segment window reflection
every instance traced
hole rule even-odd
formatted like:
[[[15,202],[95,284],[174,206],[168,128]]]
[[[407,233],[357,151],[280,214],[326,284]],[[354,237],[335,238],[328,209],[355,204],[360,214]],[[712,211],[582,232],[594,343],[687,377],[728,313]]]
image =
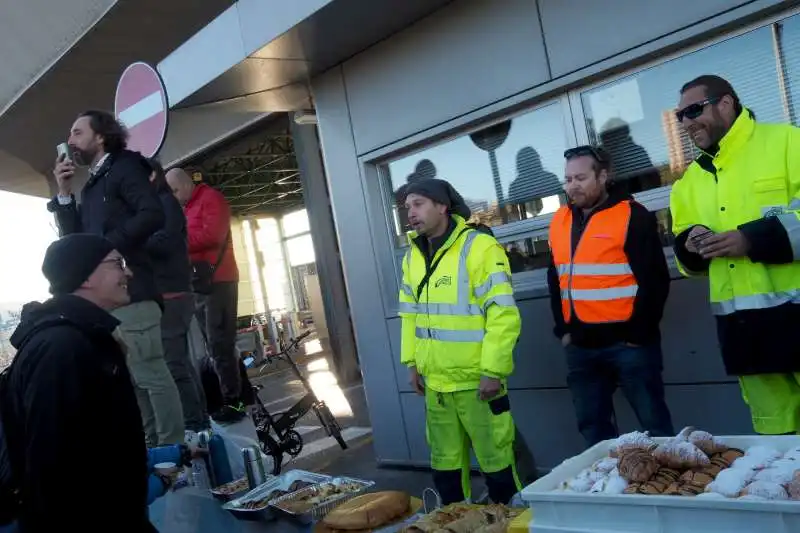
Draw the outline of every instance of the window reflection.
[[[394,226],[398,246],[404,246],[408,222],[404,207],[401,203],[405,185],[424,179],[436,178],[448,180],[461,194],[473,213],[472,221],[482,223],[492,227],[555,212],[566,201],[562,190],[563,172],[563,153],[567,146],[563,115],[560,103],[555,103],[518,117],[493,125],[388,164],[383,168],[391,181],[391,189],[395,197],[393,210]]]
[[[632,194],[670,184],[678,179],[697,155],[695,148],[675,117],[674,111],[682,84],[702,74],[717,74],[730,81],[744,104],[755,112],[761,121],[778,122],[785,119],[778,81],[771,28],[766,26],[682,56],[616,81],[592,89],[581,94],[587,129],[591,142],[603,145],[611,155],[618,183]]]
[[[659,236],[663,247],[667,247],[671,248],[674,244],[675,240],[675,236],[672,232],[672,217],[669,208],[665,208],[654,212],[657,219]]]
[[[550,260],[550,254],[547,236],[544,234],[501,243],[505,249],[507,254],[511,271],[513,273],[535,270],[548,267]]]

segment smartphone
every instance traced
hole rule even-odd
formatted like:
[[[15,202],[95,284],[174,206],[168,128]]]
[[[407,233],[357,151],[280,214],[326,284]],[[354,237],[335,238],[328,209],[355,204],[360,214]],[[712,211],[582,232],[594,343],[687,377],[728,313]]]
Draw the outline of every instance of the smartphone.
[[[695,247],[699,247],[700,243],[709,237],[715,234],[712,230],[708,230],[691,238],[691,242]]]
[[[74,162],[72,150],[68,143],[64,142],[57,145],[57,157],[59,161],[68,160]]]

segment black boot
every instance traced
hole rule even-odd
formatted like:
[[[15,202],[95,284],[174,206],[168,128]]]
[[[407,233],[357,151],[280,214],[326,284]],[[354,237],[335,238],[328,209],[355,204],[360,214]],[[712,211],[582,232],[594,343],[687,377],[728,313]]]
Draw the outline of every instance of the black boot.
[[[433,479],[436,490],[441,498],[443,506],[464,501],[465,498],[462,483],[462,471],[460,470],[450,470],[446,471],[438,470],[433,470]]]
[[[516,484],[512,467],[509,467],[496,473],[484,473],[485,480],[491,501],[496,504],[508,504],[517,492]]]

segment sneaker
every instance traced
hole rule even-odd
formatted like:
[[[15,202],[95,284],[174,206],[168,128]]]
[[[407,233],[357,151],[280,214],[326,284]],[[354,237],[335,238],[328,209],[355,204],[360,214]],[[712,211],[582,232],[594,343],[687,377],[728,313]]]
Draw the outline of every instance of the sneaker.
[[[210,417],[215,421],[221,423],[231,423],[236,422],[244,418],[247,414],[245,406],[240,402],[235,405],[226,404]]]

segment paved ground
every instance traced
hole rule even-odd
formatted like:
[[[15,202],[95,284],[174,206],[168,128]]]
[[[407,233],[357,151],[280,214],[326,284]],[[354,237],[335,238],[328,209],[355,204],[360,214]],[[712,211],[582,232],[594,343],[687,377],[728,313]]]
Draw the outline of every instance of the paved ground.
[[[398,468],[379,468],[375,456],[371,434],[371,429],[363,387],[360,383],[340,390],[351,413],[335,415],[344,430],[343,435],[349,446],[347,450],[341,450],[335,440],[326,436],[314,414],[310,413],[301,419],[296,427],[304,439],[304,450],[300,456],[284,465],[283,471],[296,468],[335,475],[345,475],[375,481],[377,490],[402,490],[416,496],[421,496],[426,487],[432,487],[430,472],[426,470]],[[263,386],[260,396],[270,413],[274,415],[287,409],[299,400],[306,392],[300,380],[289,370],[280,370],[250,380]],[[324,353],[315,358],[311,357],[300,367],[304,374],[325,373]],[[480,495],[484,488],[482,480],[476,476],[473,480],[473,494]],[[338,387],[331,385],[338,391]]]

